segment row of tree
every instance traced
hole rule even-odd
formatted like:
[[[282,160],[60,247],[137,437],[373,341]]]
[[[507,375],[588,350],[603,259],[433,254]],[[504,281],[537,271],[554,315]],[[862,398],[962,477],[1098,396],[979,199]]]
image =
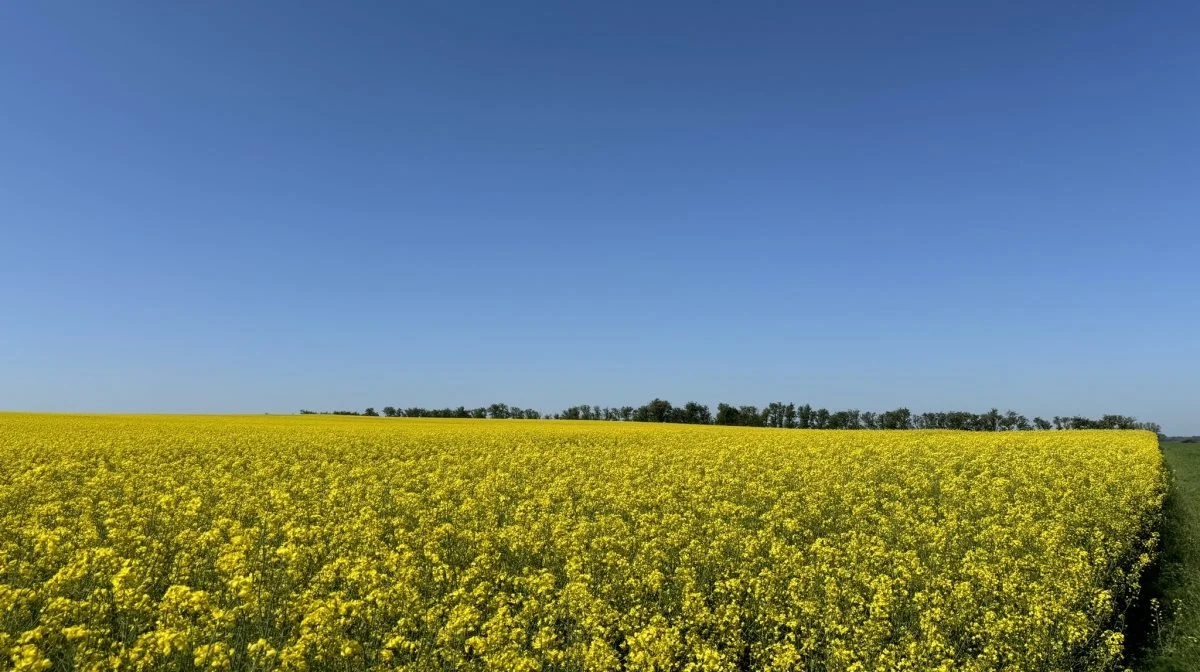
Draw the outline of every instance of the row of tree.
[[[1135,417],[1120,415],[1105,415],[1098,419],[1076,416],[1055,416],[1049,420],[1039,417],[1031,419],[1012,410],[1003,413],[994,408],[984,413],[961,411],[914,413],[907,408],[876,412],[853,409],[836,411],[791,403],[773,402],[761,409],[752,405],[736,406],[720,402],[714,417],[706,406],[691,401],[679,408],[666,400],[656,399],[641,407],[604,408],[584,405],[571,407],[552,417],[564,419],[603,420],[622,420],[808,429],[948,429],[974,431],[1062,430],[1071,429],[1146,429],[1157,433],[1160,429],[1156,423],[1139,422]]]
[[[714,424],[714,419],[709,408],[696,402],[689,402],[681,407],[675,407],[665,400],[655,399],[647,404],[637,408],[630,406],[611,408],[583,405],[573,406],[551,417],[556,419],[625,421],[700,424]]]
[[[1161,428],[1155,423],[1139,422],[1135,417],[1120,415],[1105,415],[1096,420],[1081,416],[1055,416],[1048,420],[1041,417],[1030,418],[1010,410],[1003,413],[994,408],[984,413],[961,411],[915,413],[904,407],[884,412],[860,411],[856,409],[834,411],[791,403],[773,402],[761,409],[751,405],[735,406],[720,402],[714,416],[708,406],[693,401],[676,407],[668,401],[657,398],[642,406],[602,407],[595,405],[576,405],[550,416],[543,416],[539,411],[498,403],[472,409],[464,407],[438,409],[383,407],[382,416],[390,417],[537,419],[592,420],[700,424],[809,429],[946,429],[976,431],[1066,430],[1073,429],[1143,429],[1159,433]],[[380,416],[374,407],[362,411],[333,411],[329,414]],[[301,414],[311,414],[315,411],[301,410]]]
[[[470,409],[460,406],[456,408],[430,409],[419,407],[402,408],[387,406],[378,411],[373,407],[369,407],[362,411],[315,411],[301,408],[300,415],[315,414],[396,417],[455,418],[469,418],[482,419],[486,418],[505,419],[540,419],[544,416],[534,409],[526,409],[501,403],[496,403],[489,406]]]

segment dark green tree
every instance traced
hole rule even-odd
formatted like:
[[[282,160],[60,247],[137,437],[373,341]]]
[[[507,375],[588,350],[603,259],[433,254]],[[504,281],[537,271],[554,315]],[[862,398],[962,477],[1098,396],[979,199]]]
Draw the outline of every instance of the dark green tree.
[[[505,419],[509,417],[509,408],[507,404],[499,403],[493,403],[488,408],[488,417],[496,419]]]
[[[688,401],[680,411],[681,422],[691,424],[710,424],[712,421],[712,416],[709,407],[693,401]]]
[[[912,415],[909,409],[902,407],[891,411],[884,412],[881,417],[881,429],[911,429],[912,425]]]

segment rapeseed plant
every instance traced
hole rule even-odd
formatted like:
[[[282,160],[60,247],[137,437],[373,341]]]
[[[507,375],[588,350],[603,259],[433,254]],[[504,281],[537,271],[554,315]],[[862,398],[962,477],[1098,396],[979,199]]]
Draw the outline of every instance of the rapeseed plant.
[[[1156,439],[1148,432],[1088,431],[990,433],[781,430],[615,423],[295,417],[267,418],[71,416],[0,414],[0,667],[24,670],[689,670],[1053,670],[1114,668],[1123,655],[1120,613],[1153,555],[1165,480]]]

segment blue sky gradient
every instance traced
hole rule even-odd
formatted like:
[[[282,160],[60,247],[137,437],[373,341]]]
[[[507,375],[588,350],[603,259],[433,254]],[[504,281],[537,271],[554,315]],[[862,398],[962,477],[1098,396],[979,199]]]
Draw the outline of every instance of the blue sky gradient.
[[[1008,409],[1034,415],[1124,413],[1159,422],[1172,433],[1200,433],[1200,123],[1200,3],[507,3],[59,2],[0,3],[0,409],[126,412],[288,412],[308,408],[507,403],[553,411],[577,403],[797,401],[836,408]]]

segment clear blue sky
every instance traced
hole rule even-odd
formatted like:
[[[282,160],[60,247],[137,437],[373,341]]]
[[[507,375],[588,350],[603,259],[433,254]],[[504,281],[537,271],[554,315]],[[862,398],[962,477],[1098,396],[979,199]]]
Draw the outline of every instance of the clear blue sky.
[[[1039,415],[1125,413],[1160,422],[1168,432],[1200,432],[1200,3],[796,3],[496,2],[378,3],[49,1],[0,3],[0,408],[68,411],[269,412],[393,405],[480,405],[497,401],[550,411],[578,403],[797,401],[837,408],[1008,409]]]

